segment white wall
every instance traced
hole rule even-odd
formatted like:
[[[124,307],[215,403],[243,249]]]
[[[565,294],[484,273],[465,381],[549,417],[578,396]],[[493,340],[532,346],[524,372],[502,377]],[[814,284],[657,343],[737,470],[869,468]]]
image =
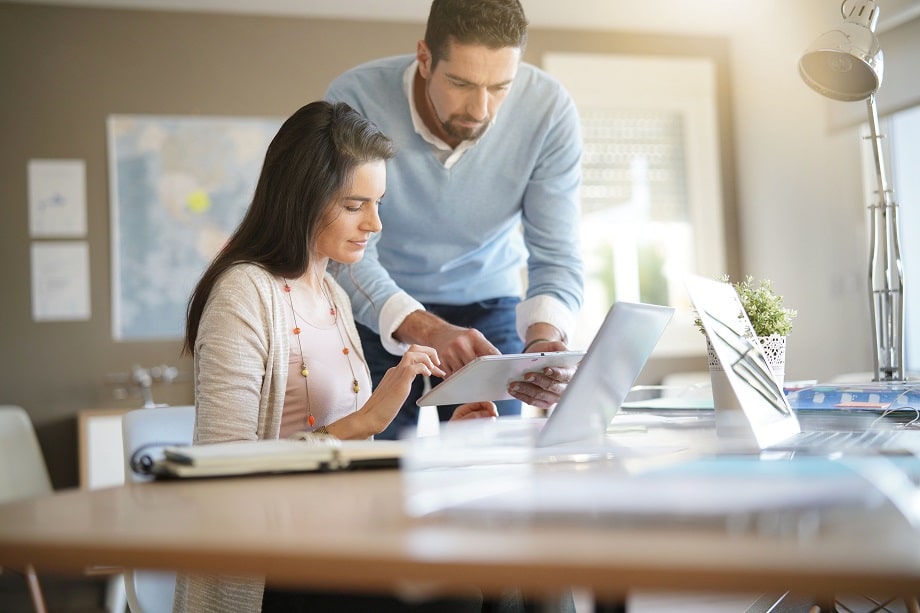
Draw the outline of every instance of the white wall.
[[[838,374],[873,370],[867,282],[868,260],[866,212],[862,196],[859,139],[856,131],[832,133],[826,128],[831,105],[844,103],[829,101],[806,87],[797,73],[797,60],[812,40],[841,20],[838,0],[708,0],[694,3],[669,0],[645,0],[641,2],[576,0],[568,7],[590,11],[598,27],[623,30],[724,35],[731,40],[735,159],[743,273],[771,280],[790,306],[799,312],[788,346],[786,379],[826,379]],[[881,21],[917,12],[919,1],[881,2]],[[549,17],[550,7],[538,0],[523,0],[534,25]]]
[[[827,378],[840,373],[872,370],[871,328],[867,284],[868,256],[865,204],[862,199],[859,139],[856,131],[832,134],[825,128],[828,105],[845,103],[828,101],[805,86],[797,72],[798,57],[812,40],[840,20],[837,2],[818,3],[793,0],[758,0],[759,14],[751,12],[747,21],[739,22],[732,33],[733,74],[739,208],[742,254],[745,273],[771,278],[788,305],[800,312],[789,340],[786,371],[788,379]],[[810,14],[802,15],[805,7],[812,9]],[[760,24],[771,23],[769,30]]]
[[[859,141],[856,131],[831,134],[826,127],[829,105],[848,104],[826,100],[805,86],[797,72],[797,59],[814,38],[840,21],[840,3],[835,0],[713,0],[697,3],[644,0],[632,11],[619,10],[617,29],[722,34],[731,39],[736,164],[743,273],[769,278],[799,315],[789,340],[786,379],[827,378],[843,373],[872,370],[871,328],[867,283],[868,259],[866,212],[862,195]],[[891,16],[915,9],[918,2],[881,2],[883,25],[888,3],[895,6]],[[624,2],[611,2],[622,9]]]

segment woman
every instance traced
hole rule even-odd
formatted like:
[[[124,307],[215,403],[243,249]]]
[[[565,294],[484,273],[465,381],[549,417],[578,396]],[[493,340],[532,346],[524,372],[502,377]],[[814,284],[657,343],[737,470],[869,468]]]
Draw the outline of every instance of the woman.
[[[269,146],[252,202],[237,230],[201,278],[189,301],[184,350],[194,355],[196,410],[195,443],[292,437],[306,431],[349,439],[366,439],[383,430],[393,420],[418,374],[443,376],[435,350],[413,344],[373,391],[347,296],[326,270],[330,261],[348,265],[362,259],[369,237],[382,229],[377,210],[385,191],[386,161],[395,154],[390,140],[348,105],[315,102],[302,107],[284,123]],[[176,611],[242,611],[289,607],[291,594],[266,591],[263,604],[263,581],[254,579],[180,576],[177,582]],[[465,404],[455,411],[453,419],[496,416],[493,402]]]

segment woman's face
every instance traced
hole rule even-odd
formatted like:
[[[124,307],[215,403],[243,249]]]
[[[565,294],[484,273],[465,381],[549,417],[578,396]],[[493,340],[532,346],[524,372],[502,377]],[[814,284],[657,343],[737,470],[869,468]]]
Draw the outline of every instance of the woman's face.
[[[351,184],[346,186],[341,195],[331,204],[324,217],[324,222],[316,240],[317,255],[345,264],[350,264],[360,261],[364,254],[369,237],[383,228],[378,213],[379,202],[385,193],[386,175],[385,160],[377,160],[360,165],[355,170]]]

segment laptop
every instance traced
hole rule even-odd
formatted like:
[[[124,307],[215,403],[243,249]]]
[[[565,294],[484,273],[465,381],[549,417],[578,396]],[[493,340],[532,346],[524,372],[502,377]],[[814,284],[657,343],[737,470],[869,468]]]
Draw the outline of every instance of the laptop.
[[[728,283],[692,276],[686,279],[686,285],[694,306],[737,400],[736,407],[716,407],[716,421],[721,443],[729,450],[802,452],[819,454],[842,453],[914,455],[920,451],[920,431],[893,430],[889,429],[818,430],[804,431],[779,384],[775,380],[736,290]]]
[[[536,437],[536,447],[543,447],[582,442],[602,442],[611,421],[618,411],[656,346],[674,313],[673,307],[618,301],[613,304],[557,404]]]
[[[463,420],[441,424],[439,440],[432,445],[418,439],[412,449],[422,449],[423,456],[430,452],[435,463],[441,462],[455,448],[461,465],[474,457],[480,462],[497,450],[499,457],[507,451],[510,455],[504,459],[517,455],[526,462],[530,457],[564,453],[610,453],[613,446],[607,438],[607,428],[640,374],[673,315],[674,308],[649,304],[618,301],[612,305],[557,403],[547,418],[522,419],[518,416],[501,417],[496,420]]]
[[[605,437],[607,429],[652,353],[674,313],[674,308],[650,304],[617,301],[613,304],[586,351],[571,351],[540,354],[536,353],[511,355],[509,365],[503,366],[499,356],[486,356],[497,361],[477,363],[481,371],[470,371],[464,381],[455,380],[467,367],[457,371],[419,400],[418,405],[437,396],[455,403],[487,398],[497,400],[509,397],[506,390],[509,380],[522,378],[525,373],[541,370],[544,365],[578,366],[547,420],[522,420],[517,417],[500,419],[504,434],[510,439],[516,436],[532,439],[538,448],[569,443],[601,443]],[[461,423],[448,425],[455,430],[465,426]],[[534,439],[532,429],[540,428]],[[475,424],[466,429],[476,429]]]
[[[523,419],[519,417],[503,417],[493,420],[462,420],[441,424],[438,437],[419,436],[413,439],[400,461],[404,476],[406,510],[412,517],[444,512],[466,513],[470,505],[501,505],[505,498],[518,500],[520,488],[528,488],[535,467],[552,467],[590,464],[607,465],[607,459],[645,456],[649,451],[632,449],[608,439],[607,429],[642,370],[673,315],[674,308],[647,304],[617,301],[610,309],[554,409],[546,419]]]

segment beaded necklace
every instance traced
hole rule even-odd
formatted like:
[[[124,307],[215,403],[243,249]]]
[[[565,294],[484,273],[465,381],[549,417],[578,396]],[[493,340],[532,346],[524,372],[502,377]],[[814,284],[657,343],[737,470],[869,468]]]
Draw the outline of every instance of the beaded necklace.
[[[304,380],[307,409],[307,424],[312,429],[316,423],[312,411],[309,390],[309,371],[306,365],[300,335],[302,330],[299,326],[293,300],[292,289],[288,281],[284,278],[284,290],[288,295],[294,326],[292,331],[297,340],[301,361],[301,374]],[[329,313],[333,318],[333,324],[343,345],[342,351],[352,376],[352,389],[355,395],[355,411],[358,411],[358,394],[361,389],[349,356],[350,352],[339,324],[338,312],[334,302],[326,290],[325,281],[321,281],[320,288],[329,305]],[[304,321],[308,324],[317,327],[309,322]]]

